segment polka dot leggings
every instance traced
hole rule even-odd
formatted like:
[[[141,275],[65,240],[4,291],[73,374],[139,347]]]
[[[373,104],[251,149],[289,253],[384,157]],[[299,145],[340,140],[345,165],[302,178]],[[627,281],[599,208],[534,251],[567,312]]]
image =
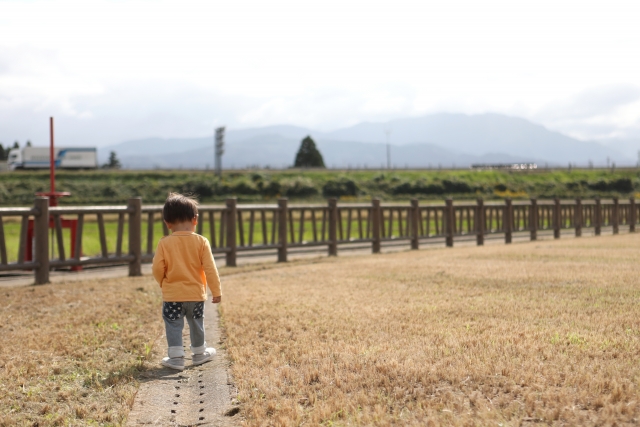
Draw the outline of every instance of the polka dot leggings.
[[[184,325],[185,316],[189,325],[191,347],[192,354],[200,354],[204,352],[206,348],[206,344],[204,334],[204,301],[197,302],[163,302],[163,308],[162,313],[165,324],[169,357],[184,357],[184,351],[182,334]]]

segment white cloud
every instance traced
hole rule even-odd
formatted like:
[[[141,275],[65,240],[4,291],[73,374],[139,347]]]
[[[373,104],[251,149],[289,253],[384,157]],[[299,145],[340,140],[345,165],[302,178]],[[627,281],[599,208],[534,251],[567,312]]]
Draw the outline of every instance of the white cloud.
[[[538,115],[542,119],[585,119],[607,115],[616,112],[621,108],[640,100],[640,86],[628,85],[615,85],[592,88],[581,92],[570,98],[551,105],[543,109]]]
[[[0,1],[0,140],[27,139],[43,118],[54,114],[73,128],[74,142],[116,143],[137,136],[187,136],[207,134],[214,123],[241,126],[287,123],[329,129],[366,120],[382,120],[441,111],[476,113],[491,111],[524,116],[581,138],[637,133],[640,111],[634,99],[640,86],[640,64],[635,54],[640,33],[633,4],[622,0],[608,2],[606,6],[573,1],[524,3],[502,1],[396,2],[328,0],[320,3],[275,0],[271,2],[243,0],[228,2],[160,0],[58,0]]]
[[[631,138],[640,136],[637,130],[640,123],[640,86],[626,84],[618,84],[591,88],[564,99],[553,102],[541,109],[532,116],[534,120],[548,124],[551,128],[555,128],[576,137],[585,139],[592,138],[598,139],[615,138]]]

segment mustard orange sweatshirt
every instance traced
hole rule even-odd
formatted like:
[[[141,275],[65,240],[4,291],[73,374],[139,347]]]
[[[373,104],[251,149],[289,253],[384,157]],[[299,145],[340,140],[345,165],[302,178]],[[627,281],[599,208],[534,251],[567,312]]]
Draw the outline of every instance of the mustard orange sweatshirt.
[[[160,240],[154,256],[152,270],[154,277],[161,287],[164,301],[172,302],[203,301],[207,299],[206,292],[207,284],[214,297],[221,296],[221,289],[219,276],[208,240],[204,237],[195,233],[187,231],[176,231]]]

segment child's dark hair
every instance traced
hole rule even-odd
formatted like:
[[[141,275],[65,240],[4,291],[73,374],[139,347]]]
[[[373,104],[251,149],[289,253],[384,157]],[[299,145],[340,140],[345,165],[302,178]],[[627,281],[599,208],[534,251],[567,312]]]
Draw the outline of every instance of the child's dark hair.
[[[190,221],[198,215],[198,201],[193,197],[184,195],[177,193],[170,193],[165,202],[162,213],[163,214],[163,218],[166,222],[171,224]]]

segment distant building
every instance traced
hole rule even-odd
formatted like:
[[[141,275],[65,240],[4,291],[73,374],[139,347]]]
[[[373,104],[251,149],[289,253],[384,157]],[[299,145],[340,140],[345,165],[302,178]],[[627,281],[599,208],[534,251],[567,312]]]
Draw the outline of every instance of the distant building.
[[[517,163],[503,164],[472,164],[470,168],[474,170],[533,170],[537,169],[537,163]]]

